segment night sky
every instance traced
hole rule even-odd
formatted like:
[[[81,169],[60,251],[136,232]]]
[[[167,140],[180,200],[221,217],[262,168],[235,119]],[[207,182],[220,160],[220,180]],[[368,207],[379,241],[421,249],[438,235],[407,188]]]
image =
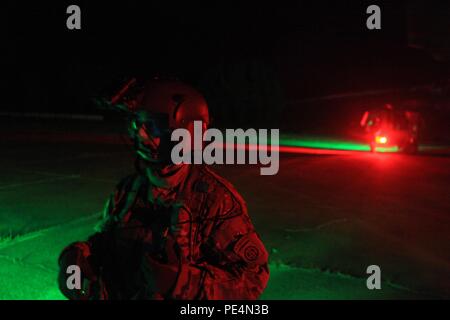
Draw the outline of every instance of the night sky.
[[[128,1],[119,3],[84,1],[62,1],[53,4],[31,3],[26,5],[11,1],[6,3],[7,9],[3,10],[1,30],[7,35],[1,55],[3,108],[9,111],[22,111],[94,112],[90,100],[92,96],[113,90],[126,76],[135,75],[149,77],[156,75],[175,76],[200,88],[205,94],[214,108],[223,114],[226,106],[235,105],[257,108],[261,103],[280,103],[285,100],[320,96],[325,94],[419,84],[441,76],[443,67],[423,51],[407,47],[407,22],[405,1],[379,1],[382,11],[382,30],[368,31],[365,26],[367,6],[371,1],[286,1],[284,5],[277,2],[214,3],[168,2],[153,2],[144,6],[142,1]],[[79,4],[82,12],[82,30],[72,31],[66,29],[66,7],[70,4]]]

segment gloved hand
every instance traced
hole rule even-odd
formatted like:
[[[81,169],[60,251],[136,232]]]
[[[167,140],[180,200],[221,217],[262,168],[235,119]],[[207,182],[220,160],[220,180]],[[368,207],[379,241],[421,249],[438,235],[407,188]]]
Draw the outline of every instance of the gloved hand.
[[[59,287],[61,291],[68,299],[73,300],[105,299],[107,296],[104,284],[103,284],[93,263],[89,245],[87,243],[79,242],[70,246],[63,251],[59,259],[60,272],[58,278]],[[81,272],[80,278],[81,288],[79,289],[74,288],[70,289],[67,284],[67,280],[72,274],[67,272],[68,266],[75,265],[79,267]]]

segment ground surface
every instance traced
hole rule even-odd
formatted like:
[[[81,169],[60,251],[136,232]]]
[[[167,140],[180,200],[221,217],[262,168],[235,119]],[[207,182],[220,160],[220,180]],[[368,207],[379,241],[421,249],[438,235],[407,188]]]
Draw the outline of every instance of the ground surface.
[[[262,299],[362,299],[419,298],[450,297],[450,157],[429,155],[411,156],[395,154],[372,154],[364,152],[351,152],[346,154],[309,155],[299,154],[282,156],[279,174],[275,176],[260,176],[258,166],[221,166],[216,169],[234,184],[246,199],[252,219],[270,253],[271,278]],[[62,247],[75,240],[84,239],[91,233],[105,199],[119,179],[131,171],[132,156],[125,145],[112,143],[60,142],[27,143],[19,138],[19,142],[7,141],[2,143],[0,186],[0,299],[63,299],[56,286],[57,257]],[[382,273],[382,290],[369,291],[366,287],[366,267],[373,264],[380,265]]]

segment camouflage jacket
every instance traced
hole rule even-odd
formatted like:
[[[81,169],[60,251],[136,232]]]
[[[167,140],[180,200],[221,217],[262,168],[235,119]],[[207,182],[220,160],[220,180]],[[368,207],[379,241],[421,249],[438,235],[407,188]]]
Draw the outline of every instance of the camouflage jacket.
[[[64,250],[62,255],[72,250],[83,248],[84,257],[89,256],[94,271],[102,280],[105,293],[102,297],[112,299],[151,299],[157,297],[168,299],[257,299],[266,286],[269,276],[267,251],[253,227],[243,200],[231,184],[205,166],[192,165],[186,178],[171,195],[166,196],[170,201],[160,202],[152,198],[152,187],[144,176],[137,174],[127,177],[121,181],[106,205],[101,229],[85,242],[79,242],[71,245]],[[167,272],[158,272],[158,268],[167,266],[173,271],[174,277],[166,276]],[[160,282],[166,282],[167,288],[161,291]]]

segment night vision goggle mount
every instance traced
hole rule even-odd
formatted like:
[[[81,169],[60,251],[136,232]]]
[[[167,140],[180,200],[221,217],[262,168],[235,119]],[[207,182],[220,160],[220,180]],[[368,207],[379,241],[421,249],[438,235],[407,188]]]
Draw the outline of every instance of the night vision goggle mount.
[[[143,92],[144,86],[135,77],[126,82],[112,98],[108,99],[102,98],[93,100],[100,109],[121,112],[127,118],[128,128],[128,133],[134,144],[136,151],[140,157],[147,161],[154,163],[170,163],[170,153],[172,146],[170,139],[171,131],[169,128],[169,119],[167,114],[152,114],[144,110],[139,110],[138,99],[139,95]],[[155,138],[159,139],[158,146],[154,148],[149,142]]]

